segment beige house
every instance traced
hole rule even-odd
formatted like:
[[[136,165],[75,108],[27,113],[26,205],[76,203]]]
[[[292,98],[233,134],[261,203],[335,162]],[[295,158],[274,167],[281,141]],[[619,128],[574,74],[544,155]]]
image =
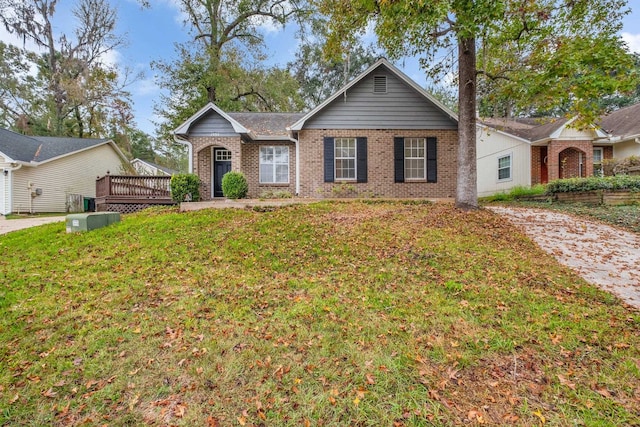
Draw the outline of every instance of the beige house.
[[[621,159],[632,156],[640,156],[640,103],[613,112],[599,120],[598,124],[580,130],[573,126],[574,119],[537,119],[525,118],[513,119],[491,118],[483,119],[478,123],[477,144],[478,196],[485,196],[508,191],[517,186],[527,187],[538,184],[544,184],[555,179],[592,176],[601,173],[603,159]]]
[[[113,141],[105,139],[90,139],[25,136],[0,128],[0,214],[28,212],[34,213],[43,212],[68,212],[70,208],[70,201],[95,197],[96,185],[96,177],[111,173],[121,173],[129,162]]]
[[[198,175],[203,183],[201,194],[204,201],[222,196],[221,177],[230,170],[242,171],[247,177],[250,197],[259,197],[267,191],[287,191],[293,195],[314,198],[337,197],[396,197],[449,198],[455,196],[458,125],[457,116],[385,59],[381,59],[319,106],[307,113],[244,113],[226,112],[210,102],[173,132],[176,140],[187,145],[189,152],[189,170]]]

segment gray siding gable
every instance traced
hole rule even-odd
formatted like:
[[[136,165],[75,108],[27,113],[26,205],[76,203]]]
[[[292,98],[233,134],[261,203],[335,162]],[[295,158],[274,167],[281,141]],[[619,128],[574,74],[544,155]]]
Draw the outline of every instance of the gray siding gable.
[[[458,129],[457,122],[436,105],[400,79],[383,64],[371,73],[334,100],[307,120],[303,127],[307,129],[441,129],[454,130]],[[374,93],[374,79],[380,76],[386,76],[387,82],[387,93]]]
[[[210,110],[194,122],[189,129],[189,135],[194,136],[234,136],[238,135],[230,122],[213,110]]]

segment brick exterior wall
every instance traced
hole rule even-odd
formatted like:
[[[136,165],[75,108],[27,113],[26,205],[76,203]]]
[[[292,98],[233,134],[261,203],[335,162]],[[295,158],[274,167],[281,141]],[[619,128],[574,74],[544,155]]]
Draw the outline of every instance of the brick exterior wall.
[[[455,198],[456,188],[456,164],[458,131],[452,130],[336,130],[308,129],[300,131],[299,136],[300,161],[301,165],[300,178],[300,196],[315,198],[346,197],[430,198]],[[323,141],[324,137],[367,137],[368,178],[366,183],[357,183],[352,181],[329,183],[324,183],[324,162]],[[437,183],[417,182],[394,183],[394,155],[393,151],[394,137],[436,137],[438,141],[437,146]]]
[[[269,191],[288,191],[291,195],[295,195],[295,143],[288,141],[278,142],[252,143],[247,143],[242,145],[242,170],[247,178],[249,188],[248,197],[253,198],[257,198]],[[259,179],[259,151],[261,146],[285,146],[289,147],[289,184],[260,184]]]
[[[579,171],[579,153],[582,152],[583,160],[583,171],[582,176],[593,176],[593,146],[592,141],[588,140],[580,141],[560,141],[554,140],[549,143],[548,150],[548,160],[549,180],[564,178],[576,177],[580,176]],[[566,161],[563,169],[562,162],[566,157]]]
[[[605,146],[603,147],[603,160],[608,160],[613,159],[613,146]]]
[[[531,146],[531,185],[535,185],[540,184],[542,179],[541,174],[541,165],[543,160],[542,157],[542,147],[538,146]]]
[[[242,145],[240,137],[194,137],[189,138],[192,145],[193,161],[193,173],[198,175],[202,182],[200,190],[202,200],[212,200],[212,169],[213,163],[211,147],[222,147],[232,152],[231,166],[233,171],[242,171]]]

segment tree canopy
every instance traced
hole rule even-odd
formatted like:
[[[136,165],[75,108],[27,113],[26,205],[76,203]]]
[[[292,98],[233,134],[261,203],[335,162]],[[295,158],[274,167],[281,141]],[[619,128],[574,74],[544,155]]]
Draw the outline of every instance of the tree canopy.
[[[298,0],[178,0],[179,5],[186,18],[185,22],[192,37],[190,41],[176,46],[178,57],[175,61],[157,61],[153,65],[161,74],[159,81],[161,87],[168,90],[156,107],[157,114],[165,121],[160,126],[160,133],[167,136],[176,127],[208,102],[213,102],[226,110],[271,111],[287,111],[300,109],[303,104],[298,92],[297,81],[285,70],[278,67],[267,68],[262,64],[265,58],[262,26],[267,25],[283,26],[292,20],[303,16],[306,12]]]
[[[34,51],[0,42],[0,117],[3,126],[16,129],[24,133],[61,136],[92,137],[114,136],[112,131],[123,133],[132,123],[129,93],[125,90],[128,74],[105,62],[105,55],[122,44],[123,40],[115,35],[116,13],[106,0],[78,0],[72,12],[76,22],[72,32],[58,33],[52,23],[58,0],[1,0],[0,5],[0,21],[9,32],[35,47]]]

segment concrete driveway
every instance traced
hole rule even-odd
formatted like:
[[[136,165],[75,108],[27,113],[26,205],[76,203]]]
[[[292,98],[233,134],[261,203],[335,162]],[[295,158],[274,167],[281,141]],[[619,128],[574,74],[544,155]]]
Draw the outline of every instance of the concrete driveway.
[[[15,219],[7,220],[4,216],[0,216],[0,235],[5,234],[9,232],[31,227],[50,223],[55,222],[61,222],[65,221],[66,216],[40,217],[33,217],[21,219]]]
[[[560,263],[573,269],[587,281],[615,294],[628,304],[636,308],[640,308],[640,235],[601,223],[557,212],[538,209],[518,208],[497,206],[488,208],[508,219],[525,233],[544,250],[555,257]]]

